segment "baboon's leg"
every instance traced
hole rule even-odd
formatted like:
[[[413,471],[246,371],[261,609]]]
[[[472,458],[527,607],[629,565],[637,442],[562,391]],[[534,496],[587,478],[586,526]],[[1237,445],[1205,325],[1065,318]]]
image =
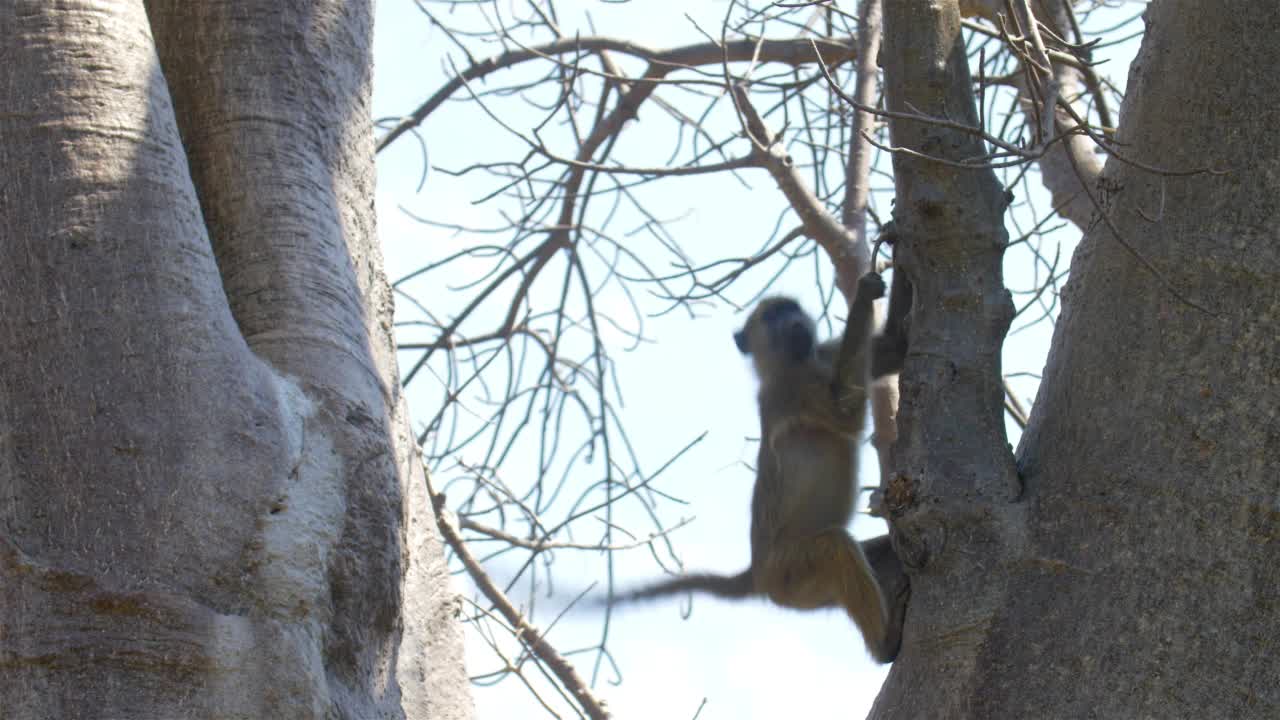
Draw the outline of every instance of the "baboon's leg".
[[[843,607],[860,630],[871,654],[880,662],[891,662],[898,648],[888,648],[885,607],[879,587],[856,541],[842,528],[825,531],[816,535],[798,538],[779,538],[764,559],[760,580],[761,589],[777,604],[798,609],[810,609],[826,607]]]

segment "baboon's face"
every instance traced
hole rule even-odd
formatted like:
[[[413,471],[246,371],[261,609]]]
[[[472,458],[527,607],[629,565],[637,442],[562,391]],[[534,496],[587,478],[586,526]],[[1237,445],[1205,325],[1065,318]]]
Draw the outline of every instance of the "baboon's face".
[[[750,355],[761,365],[771,365],[777,362],[788,364],[801,362],[813,355],[815,342],[815,330],[813,322],[793,299],[785,297],[774,297],[763,300],[751,314],[743,328],[734,334],[735,343],[743,354]]]

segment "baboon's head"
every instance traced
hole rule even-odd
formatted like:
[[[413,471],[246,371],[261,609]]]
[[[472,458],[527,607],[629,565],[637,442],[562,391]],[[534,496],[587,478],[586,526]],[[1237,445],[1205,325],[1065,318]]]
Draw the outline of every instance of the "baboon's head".
[[[774,369],[803,362],[813,356],[815,349],[815,327],[813,322],[794,299],[780,296],[763,299],[749,316],[743,328],[734,334],[735,343],[742,353],[751,356],[759,373],[763,375]]]

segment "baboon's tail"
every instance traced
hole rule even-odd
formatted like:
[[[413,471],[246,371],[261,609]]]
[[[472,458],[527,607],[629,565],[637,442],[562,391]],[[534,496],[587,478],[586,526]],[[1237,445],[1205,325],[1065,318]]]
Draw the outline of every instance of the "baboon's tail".
[[[749,597],[756,594],[751,571],[748,569],[740,573],[730,576],[708,573],[700,573],[685,575],[645,586],[636,590],[619,594],[612,599],[613,604],[627,603],[656,598],[668,595],[687,592],[705,592],[719,597],[732,599]]]

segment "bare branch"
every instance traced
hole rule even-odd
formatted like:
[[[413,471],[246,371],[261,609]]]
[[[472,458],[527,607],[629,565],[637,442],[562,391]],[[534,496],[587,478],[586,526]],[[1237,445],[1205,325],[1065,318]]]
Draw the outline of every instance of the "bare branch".
[[[472,65],[447,83],[379,140],[376,150],[381,151],[410,129],[418,125],[466,83],[524,62],[566,54],[617,52],[648,61],[652,66],[645,79],[656,80],[676,70],[719,64],[727,57],[733,62],[751,60],[795,65],[815,62],[812,46],[818,41],[800,38],[775,40],[760,38],[742,38],[721,46],[714,43],[703,43],[665,50],[652,49],[626,40],[600,37],[562,39],[542,46],[507,52]],[[853,45],[832,41],[824,41],[817,45],[828,62],[845,62],[853,58]]]
[[[836,283],[846,297],[851,297],[859,277],[869,265],[869,255],[865,244],[859,247],[852,232],[847,228],[814,196],[798,173],[791,158],[777,144],[761,142],[752,155],[768,171],[800,220],[806,234],[817,242],[831,259],[836,269]],[[746,131],[761,141],[771,136],[761,117],[749,100],[745,86],[734,85],[733,92],[739,107],[743,112]]]
[[[536,628],[529,624],[501,590],[496,586],[471,553],[447,515],[444,496],[437,494],[431,486],[430,471],[424,467],[438,527],[443,537],[466,568],[476,586],[517,632],[517,636],[555,675],[592,720],[607,720],[610,716],[603,701],[596,697],[574,668],[546,639]]]

